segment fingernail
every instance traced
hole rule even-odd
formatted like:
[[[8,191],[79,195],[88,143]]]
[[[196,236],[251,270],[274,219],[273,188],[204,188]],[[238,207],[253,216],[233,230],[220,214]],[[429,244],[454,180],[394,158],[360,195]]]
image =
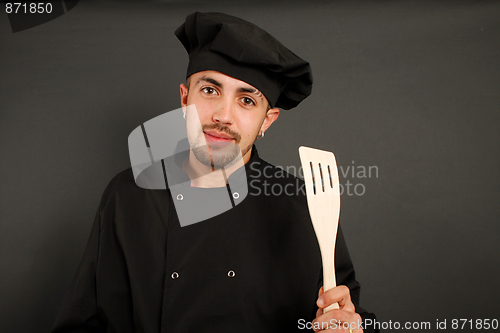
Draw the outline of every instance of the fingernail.
[[[323,304],[324,306],[324,301],[322,297],[319,297],[318,301],[318,305],[322,306]]]

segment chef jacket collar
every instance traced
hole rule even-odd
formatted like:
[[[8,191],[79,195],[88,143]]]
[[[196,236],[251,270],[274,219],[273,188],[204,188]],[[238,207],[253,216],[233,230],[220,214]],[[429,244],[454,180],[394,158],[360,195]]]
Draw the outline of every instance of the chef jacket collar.
[[[164,159],[166,173],[168,177],[170,186],[180,184],[184,184],[185,186],[189,186],[191,180],[186,172],[182,168],[183,161],[188,157],[190,150],[185,148],[190,146],[189,145],[187,138],[178,142],[175,151],[176,153],[171,157]],[[260,159],[255,144],[252,147],[250,160],[242,167],[233,172],[228,179],[228,184],[238,184],[247,183],[248,174],[249,175],[258,168],[260,164]]]

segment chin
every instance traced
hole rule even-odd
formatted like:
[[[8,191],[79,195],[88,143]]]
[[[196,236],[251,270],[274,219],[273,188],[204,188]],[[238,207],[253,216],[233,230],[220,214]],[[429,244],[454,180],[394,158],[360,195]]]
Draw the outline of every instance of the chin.
[[[242,157],[239,146],[234,144],[221,147],[210,147],[210,151],[208,146],[200,146],[191,148],[197,160],[203,164],[212,167],[218,168],[227,167],[233,164],[237,161]]]

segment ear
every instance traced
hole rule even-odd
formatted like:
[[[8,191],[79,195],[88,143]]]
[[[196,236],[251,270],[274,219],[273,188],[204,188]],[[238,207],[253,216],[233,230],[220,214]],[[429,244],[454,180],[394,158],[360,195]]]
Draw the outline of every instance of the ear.
[[[183,83],[181,84],[180,85],[180,93],[181,105],[183,109],[187,106],[188,93],[188,89],[186,85]]]
[[[265,132],[271,125],[274,121],[276,121],[279,115],[280,111],[278,108],[274,108],[268,110],[265,117],[260,129],[263,132]]]

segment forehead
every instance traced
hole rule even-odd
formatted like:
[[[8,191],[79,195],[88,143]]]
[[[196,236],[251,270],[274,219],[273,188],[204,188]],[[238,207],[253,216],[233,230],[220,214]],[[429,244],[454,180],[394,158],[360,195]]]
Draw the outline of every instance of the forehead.
[[[196,84],[205,83],[207,78],[215,80],[224,86],[233,86],[239,88],[244,87],[242,88],[252,89],[256,91],[260,91],[257,88],[245,82],[225,74],[220,72],[211,70],[206,70],[208,71],[204,71],[198,72],[193,74],[189,77],[191,86]]]

